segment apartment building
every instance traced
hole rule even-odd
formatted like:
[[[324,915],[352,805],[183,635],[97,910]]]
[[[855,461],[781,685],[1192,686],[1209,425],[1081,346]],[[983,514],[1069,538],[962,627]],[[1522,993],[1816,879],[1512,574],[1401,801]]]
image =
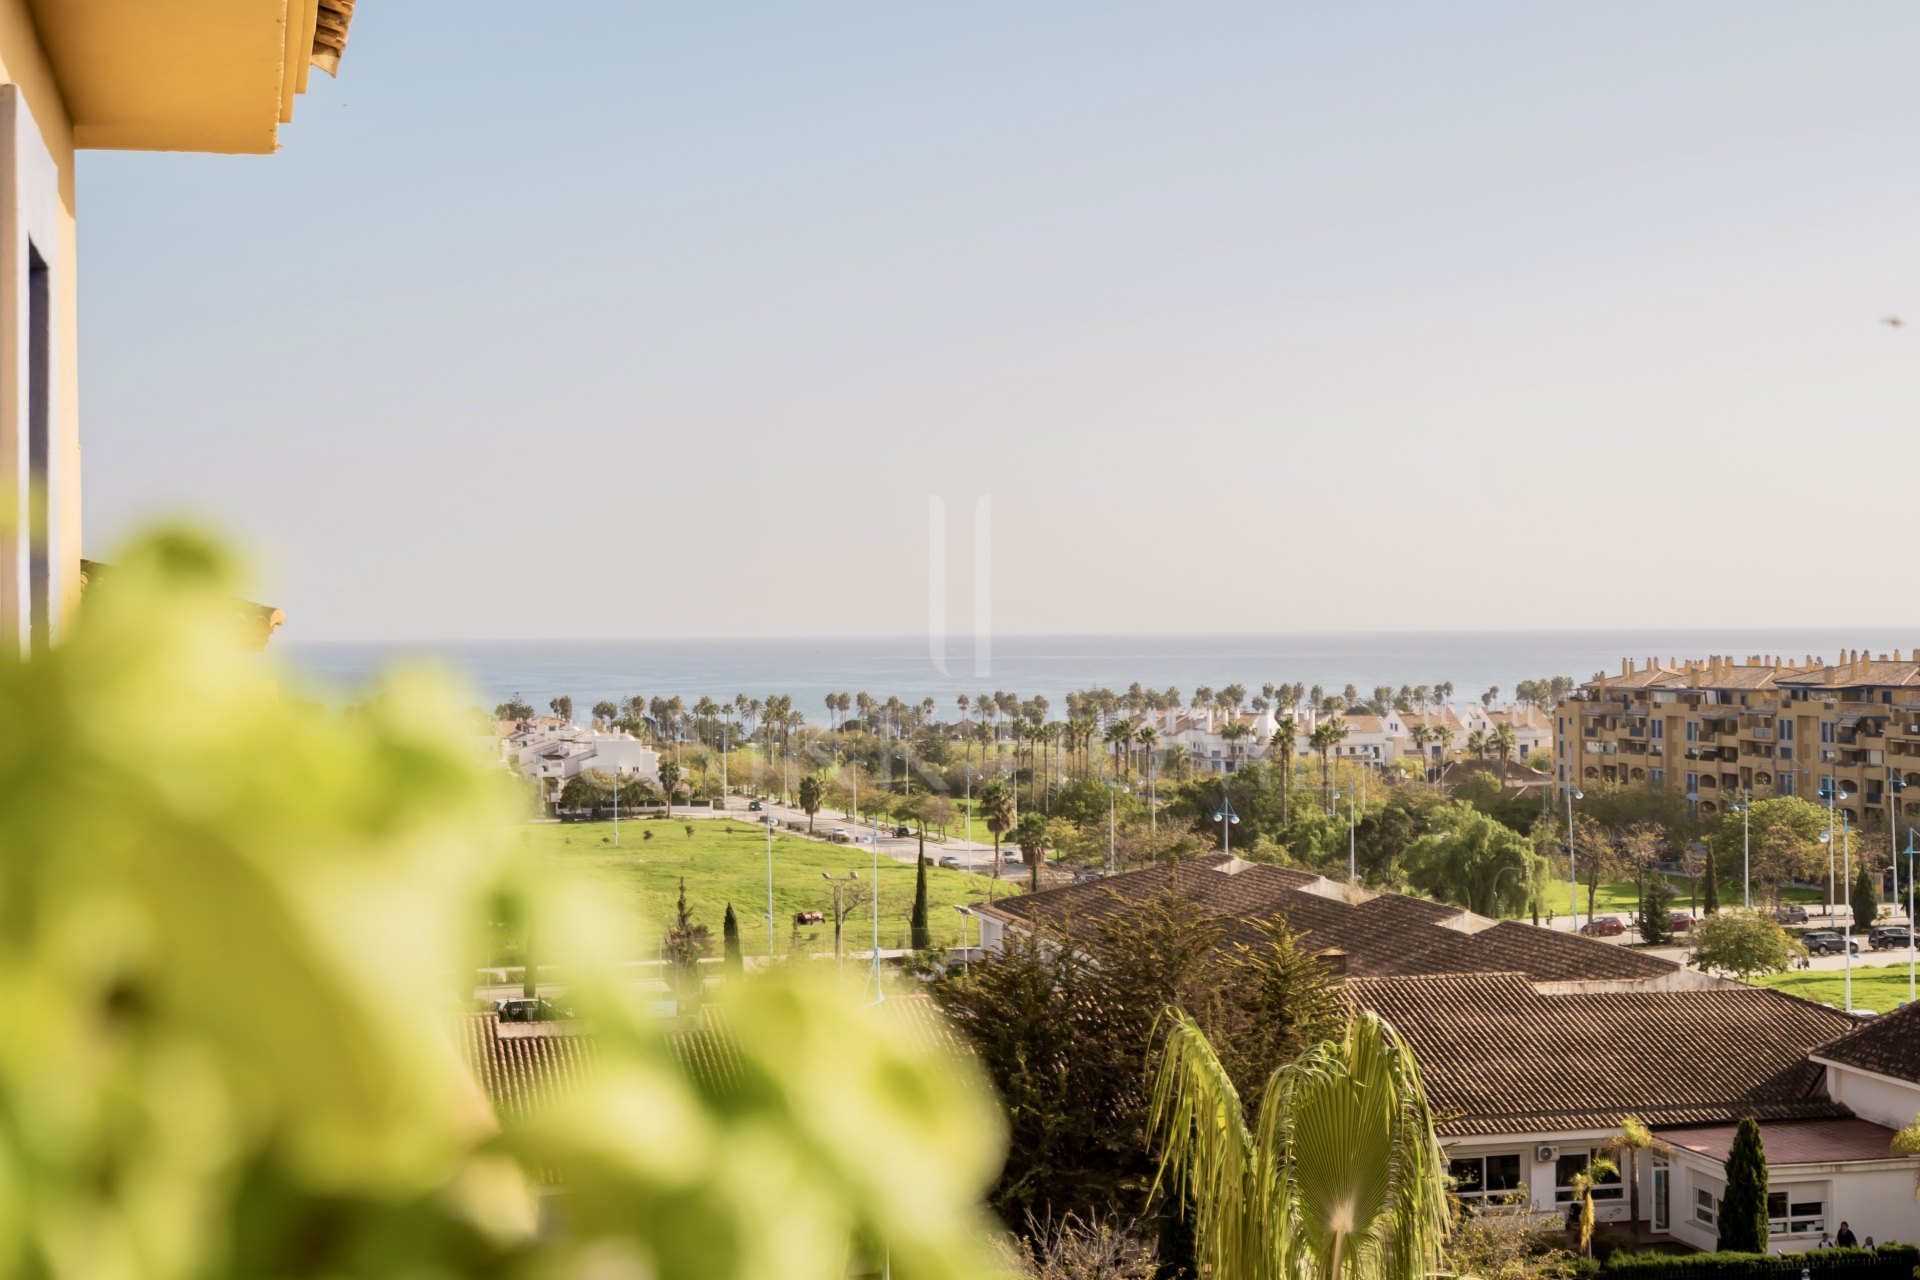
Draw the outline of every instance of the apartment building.
[[[1818,801],[1829,778],[1843,794],[1836,808],[1857,826],[1882,829],[1916,819],[1904,816],[1920,795],[1902,796],[1907,786],[1920,786],[1920,663],[1895,652],[1890,656],[1847,651],[1833,665],[1811,656],[1802,661],[1757,654],[1739,662],[1725,656],[1665,663],[1624,659],[1618,675],[1600,674],[1555,709],[1553,751],[1557,786],[1602,782],[1676,787],[1693,800],[1702,816],[1713,816],[1745,796],[1795,796]]]

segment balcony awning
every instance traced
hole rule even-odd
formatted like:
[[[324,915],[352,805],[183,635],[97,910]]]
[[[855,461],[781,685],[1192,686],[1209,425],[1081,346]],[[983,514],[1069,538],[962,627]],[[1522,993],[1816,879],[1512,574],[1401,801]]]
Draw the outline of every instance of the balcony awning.
[[[283,610],[273,606],[235,598],[232,602],[234,610],[246,625],[253,651],[263,651],[274,632],[286,622]],[[83,559],[80,563],[82,592],[86,591],[111,573],[111,565]]]

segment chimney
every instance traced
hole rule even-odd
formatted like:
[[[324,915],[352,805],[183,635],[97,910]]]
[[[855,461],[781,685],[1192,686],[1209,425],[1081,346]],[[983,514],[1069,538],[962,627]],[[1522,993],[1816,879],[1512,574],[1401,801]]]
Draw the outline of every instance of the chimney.
[[[1329,948],[1316,953],[1314,957],[1322,962],[1328,973],[1336,977],[1345,977],[1349,971],[1349,952],[1338,948]]]
[[[1623,677],[1632,673],[1632,664],[1630,660],[1623,657],[1621,664],[1621,676]]]

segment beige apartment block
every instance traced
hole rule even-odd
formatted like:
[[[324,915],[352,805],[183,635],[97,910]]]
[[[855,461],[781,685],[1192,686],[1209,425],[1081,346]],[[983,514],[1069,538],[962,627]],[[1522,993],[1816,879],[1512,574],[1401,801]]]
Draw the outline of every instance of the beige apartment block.
[[[1744,797],[1796,796],[1821,803],[1823,783],[1831,779],[1844,794],[1837,807],[1856,827],[1884,830],[1920,820],[1920,687],[1920,661],[1904,659],[1898,650],[1889,656],[1847,651],[1832,665],[1810,655],[1802,660],[1756,655],[1738,661],[1721,655],[1698,660],[1624,660],[1618,675],[1598,675],[1554,710],[1555,781],[1561,788],[1601,783],[1672,787],[1692,797],[1704,818],[1720,813]]]

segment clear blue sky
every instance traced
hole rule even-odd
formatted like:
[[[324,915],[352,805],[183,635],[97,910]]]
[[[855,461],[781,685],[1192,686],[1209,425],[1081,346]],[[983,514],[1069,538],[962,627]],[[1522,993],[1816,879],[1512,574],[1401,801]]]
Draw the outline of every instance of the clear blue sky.
[[[90,555],[157,515],[189,513],[242,536],[301,640],[915,632],[928,618],[928,497],[946,502],[950,623],[970,625],[974,500],[993,498],[993,626],[1004,632],[1782,625],[1914,623],[1912,516],[1920,383],[1919,7],[1909,3],[1373,3],[519,4],[365,0],[337,84],[318,76],[275,158],[89,154],[81,161],[82,377]]]

